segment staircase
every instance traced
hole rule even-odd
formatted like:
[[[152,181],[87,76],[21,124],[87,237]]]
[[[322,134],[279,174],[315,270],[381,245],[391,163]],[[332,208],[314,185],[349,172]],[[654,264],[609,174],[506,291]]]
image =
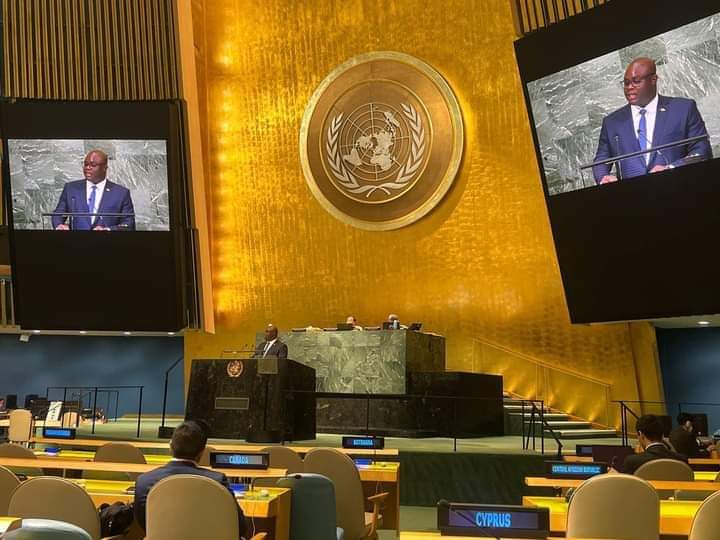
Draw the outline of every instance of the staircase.
[[[597,428],[590,422],[574,418],[565,413],[545,407],[544,412],[544,417],[547,423],[561,440],[606,438],[618,437],[616,430],[610,429]],[[531,416],[530,408],[526,402],[524,417],[522,403],[520,399],[504,394],[505,435],[523,435],[522,427],[524,422],[526,430],[529,425]],[[536,433],[540,436],[540,428],[539,419],[536,414]],[[546,437],[552,436],[546,429]]]

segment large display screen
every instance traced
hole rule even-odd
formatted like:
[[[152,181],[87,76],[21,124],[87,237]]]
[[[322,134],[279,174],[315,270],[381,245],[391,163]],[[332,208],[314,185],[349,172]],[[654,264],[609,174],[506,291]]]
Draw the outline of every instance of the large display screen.
[[[548,191],[550,195],[623,181],[713,158],[720,152],[720,70],[714,62],[720,49],[720,15],[714,15],[623,47],[612,52],[530,82],[527,86]],[[654,181],[663,181],[663,176],[657,176]]]
[[[178,101],[116,102],[83,102],[40,100],[0,100],[0,128],[3,134],[3,182],[9,216],[11,259],[16,319],[24,330],[173,331],[183,329],[196,311],[193,250],[189,206],[189,188],[184,148],[183,103]]]
[[[169,231],[168,171],[167,140],[10,139],[8,143],[14,229],[124,231]]]
[[[720,233],[717,205],[720,191],[720,99],[720,5],[715,1],[638,0],[631,2],[610,2],[516,41],[515,49],[571,322],[578,323],[609,322],[720,313],[720,290],[716,285],[720,272],[720,256],[711,248]]]

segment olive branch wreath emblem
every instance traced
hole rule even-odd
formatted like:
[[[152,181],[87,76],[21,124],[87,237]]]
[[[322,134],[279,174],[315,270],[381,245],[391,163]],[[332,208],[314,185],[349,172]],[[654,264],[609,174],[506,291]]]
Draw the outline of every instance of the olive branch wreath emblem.
[[[420,167],[426,150],[424,125],[420,116],[412,105],[402,103],[401,107],[410,127],[411,133],[411,150],[407,161],[400,169],[396,177],[393,181],[375,185],[360,185],[351,172],[345,165],[340,154],[338,140],[343,121],[344,113],[340,113],[332,119],[327,131],[326,155],[331,172],[340,185],[351,194],[364,194],[368,198],[378,190],[390,196],[392,190],[398,190],[404,188]]]

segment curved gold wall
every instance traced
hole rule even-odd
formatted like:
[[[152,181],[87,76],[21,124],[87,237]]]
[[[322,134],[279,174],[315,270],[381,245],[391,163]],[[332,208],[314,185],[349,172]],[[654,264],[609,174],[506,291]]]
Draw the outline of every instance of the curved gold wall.
[[[657,382],[654,342],[635,348],[629,325],[572,327],[569,323],[513,51],[514,21],[508,0],[381,1],[371,0],[355,2],[266,0],[258,1],[216,0],[194,3],[195,40],[206,112],[209,209],[212,235],[213,280],[217,334],[189,334],[186,338],[186,359],[219,355],[222,349],[251,343],[255,332],[271,321],[283,328],[331,325],[353,312],[362,324],[375,324],[393,310],[405,320],[422,320],[428,329],[447,335],[449,369],[480,370],[488,342],[505,349],[507,380],[519,384],[538,373],[524,361],[513,362],[514,352],[569,371],[563,391],[554,391],[555,404],[603,421],[593,410],[594,395],[576,393],[572,372],[612,384],[610,398],[638,399],[638,351],[642,351],[650,379]],[[298,132],[305,104],[316,86],[336,65],[352,56],[372,50],[398,50],[424,59],[442,73],[459,97],[468,139],[458,181],[438,208],[417,224],[393,232],[366,232],[344,225],[325,212],[311,194],[303,178],[298,157]],[[650,384],[644,397],[658,391],[658,384]]]

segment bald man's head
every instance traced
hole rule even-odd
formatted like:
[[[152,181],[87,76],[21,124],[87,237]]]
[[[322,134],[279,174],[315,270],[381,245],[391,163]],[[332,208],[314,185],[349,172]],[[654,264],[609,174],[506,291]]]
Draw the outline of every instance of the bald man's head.
[[[657,85],[656,64],[654,60],[644,57],[633,60],[627,68],[625,72],[623,84],[625,97],[629,104],[644,107],[648,105],[657,95]]]
[[[89,152],[85,157],[83,164],[83,171],[85,179],[95,184],[99,183],[106,178],[107,170],[108,157],[105,152],[96,149]]]
[[[268,324],[265,331],[265,335],[266,341],[271,341],[277,338],[278,334],[278,330],[276,326],[272,324]]]

